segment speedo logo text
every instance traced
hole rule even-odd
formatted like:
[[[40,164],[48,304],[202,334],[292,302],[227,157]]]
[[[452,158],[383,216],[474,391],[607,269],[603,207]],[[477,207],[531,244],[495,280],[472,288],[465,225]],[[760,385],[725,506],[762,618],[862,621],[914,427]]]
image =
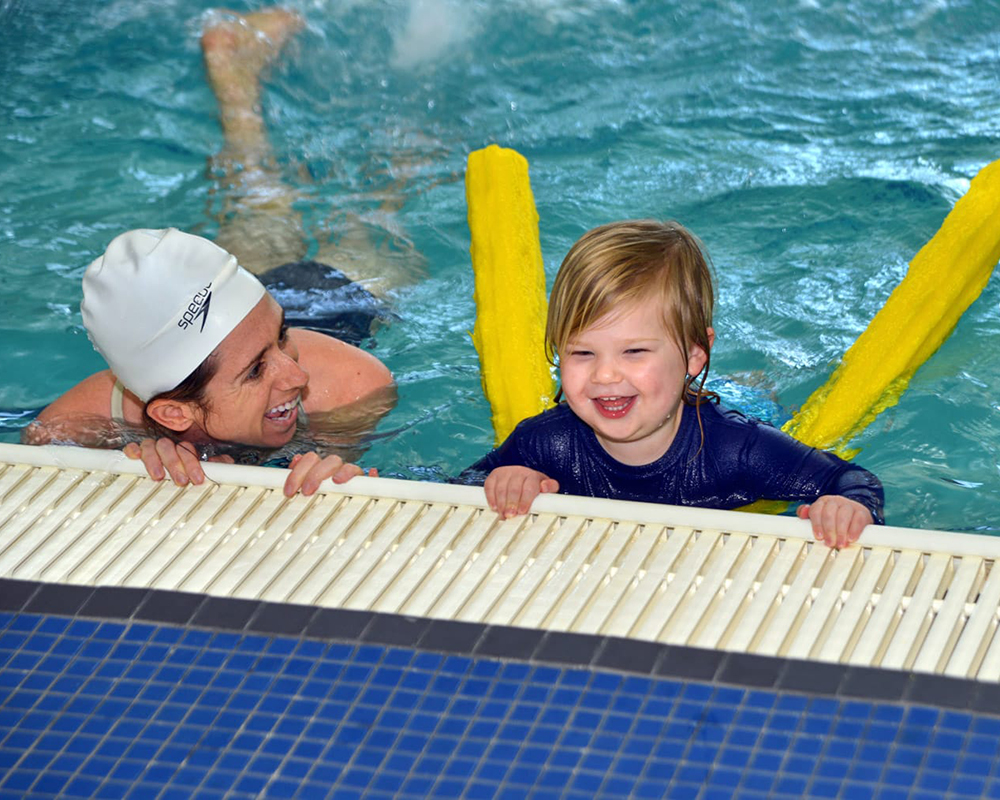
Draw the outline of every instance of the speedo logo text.
[[[211,288],[212,284],[210,282],[206,287],[194,295],[189,305],[185,310],[178,321],[178,326],[182,329],[187,329],[197,321],[200,317],[202,322],[198,332],[203,331],[207,320],[212,294]]]

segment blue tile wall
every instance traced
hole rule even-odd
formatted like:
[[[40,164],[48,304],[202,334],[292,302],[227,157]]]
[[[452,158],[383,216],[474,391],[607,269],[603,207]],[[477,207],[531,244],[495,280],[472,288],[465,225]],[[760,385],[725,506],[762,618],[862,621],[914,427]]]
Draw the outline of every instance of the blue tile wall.
[[[254,632],[252,621],[261,610],[242,615],[238,630],[138,619],[143,597],[134,597],[125,619],[33,612],[9,591],[0,624],[0,798],[63,797],[126,798],[302,797],[309,798],[687,798],[776,797],[887,798],[1000,797],[1000,716],[947,702],[925,703],[809,691],[662,674],[661,655],[640,672],[600,667],[601,641],[551,639],[510,629],[494,632],[449,628],[424,620],[381,619],[381,638],[426,640],[432,631],[453,631],[440,648],[346,637]],[[480,654],[486,640],[550,652],[562,641],[589,659],[584,664]],[[371,630],[377,617],[324,616]],[[188,613],[217,614],[220,608],[190,603]],[[749,662],[728,661],[713,668],[731,674]],[[301,625],[316,625],[314,615],[305,614]],[[966,685],[958,697],[978,690]]]

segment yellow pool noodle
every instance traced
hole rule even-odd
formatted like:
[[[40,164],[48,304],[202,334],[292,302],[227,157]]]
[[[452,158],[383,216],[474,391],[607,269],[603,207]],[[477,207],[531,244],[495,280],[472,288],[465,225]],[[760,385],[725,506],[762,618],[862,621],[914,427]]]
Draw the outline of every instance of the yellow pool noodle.
[[[852,455],[845,450],[850,439],[860,433],[880,412],[895,404],[918,368],[940,347],[970,304],[980,295],[1000,257],[1000,159],[984,167],[971,182],[969,189],[946,217],[939,231],[913,258],[906,275],[865,330],[845,354],[828,382],[814,393],[783,430],[808,445]]]
[[[547,309],[544,268],[539,240],[538,217],[528,176],[528,162],[516,151],[492,145],[469,154],[465,180],[477,316],[472,338],[479,356],[483,393],[491,405],[496,444],[501,443],[521,420],[539,413],[552,404],[555,391],[554,380],[544,352],[544,332]]]

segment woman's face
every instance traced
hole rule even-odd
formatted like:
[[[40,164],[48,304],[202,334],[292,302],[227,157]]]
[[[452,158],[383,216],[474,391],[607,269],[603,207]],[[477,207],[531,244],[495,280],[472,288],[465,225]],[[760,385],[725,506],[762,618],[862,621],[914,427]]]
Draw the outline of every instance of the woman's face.
[[[213,353],[218,365],[215,374],[206,386],[207,412],[195,408],[195,420],[204,433],[216,440],[277,449],[287,443],[295,433],[301,395],[309,381],[309,375],[298,364],[298,351],[288,338],[282,309],[270,295],[266,294],[249,314],[220,344]]]

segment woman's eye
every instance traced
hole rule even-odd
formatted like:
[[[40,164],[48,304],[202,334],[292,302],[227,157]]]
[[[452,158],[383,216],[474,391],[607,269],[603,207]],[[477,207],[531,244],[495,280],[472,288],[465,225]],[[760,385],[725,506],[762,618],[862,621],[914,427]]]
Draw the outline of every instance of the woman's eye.
[[[257,363],[248,371],[247,376],[247,380],[257,380],[262,376],[264,369],[264,363],[262,361]]]
[[[284,346],[288,341],[289,328],[287,324],[281,326],[281,328],[279,333],[278,342],[280,346]]]

